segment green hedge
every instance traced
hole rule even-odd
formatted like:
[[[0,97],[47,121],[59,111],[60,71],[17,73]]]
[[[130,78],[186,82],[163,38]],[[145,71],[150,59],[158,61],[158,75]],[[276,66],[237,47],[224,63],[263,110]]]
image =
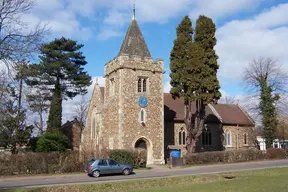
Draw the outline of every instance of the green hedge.
[[[59,153],[61,152],[41,153],[31,153],[33,152],[15,154],[9,155],[2,155],[0,159],[0,175],[13,175],[18,174],[16,175],[29,174],[40,174],[57,173],[80,172],[84,172],[84,163],[78,161],[79,156],[78,152],[67,152]]]
[[[145,168],[146,166],[147,159],[146,150],[122,150],[116,149],[118,150],[110,150],[109,153],[109,158],[115,159],[118,162],[122,164],[129,164],[133,165],[134,168]]]
[[[243,150],[223,151],[207,152],[197,153],[191,154],[184,156],[184,162],[186,165],[201,164],[205,164],[224,163],[234,163],[241,162],[258,160],[262,160],[266,158],[266,155],[261,151],[257,149],[243,149]]]
[[[116,149],[117,150],[110,150],[109,153],[109,158],[113,159],[122,164],[130,164],[134,165],[133,158],[133,153],[132,151]]]

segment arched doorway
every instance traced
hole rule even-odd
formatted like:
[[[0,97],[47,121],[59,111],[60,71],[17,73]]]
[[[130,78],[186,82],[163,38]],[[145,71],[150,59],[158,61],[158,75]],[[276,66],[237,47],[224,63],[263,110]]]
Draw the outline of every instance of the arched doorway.
[[[153,163],[152,158],[152,149],[151,142],[147,139],[143,137],[140,137],[142,138],[137,139],[134,145],[134,148],[137,149],[141,151],[141,150],[145,150],[147,154],[146,153],[147,159],[147,164],[151,164]]]
[[[135,144],[135,148],[138,149],[143,149],[147,150],[147,147],[146,143],[143,139],[139,139]]]

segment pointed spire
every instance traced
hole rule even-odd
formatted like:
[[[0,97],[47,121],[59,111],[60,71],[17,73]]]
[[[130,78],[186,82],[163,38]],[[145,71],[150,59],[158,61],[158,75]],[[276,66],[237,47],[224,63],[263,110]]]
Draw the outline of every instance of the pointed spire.
[[[96,78],[96,85],[100,85],[98,83],[98,78]]]
[[[136,14],[135,5],[135,3],[136,5],[135,0],[133,0],[133,15],[132,20],[136,20]]]
[[[135,4],[135,0],[134,0],[133,9],[133,14],[132,21],[128,29],[118,55],[122,55],[137,56],[144,58],[152,58],[149,50],[147,46],[141,31],[137,23],[136,18]]]

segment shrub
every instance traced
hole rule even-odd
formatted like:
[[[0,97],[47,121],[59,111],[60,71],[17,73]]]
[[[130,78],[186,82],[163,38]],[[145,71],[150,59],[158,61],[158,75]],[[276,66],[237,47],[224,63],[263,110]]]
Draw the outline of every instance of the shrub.
[[[288,158],[288,148],[286,148],[284,149],[285,153],[285,158]]]
[[[2,156],[0,159],[0,175],[26,174],[30,174],[53,173],[64,173],[73,172],[84,171],[84,164],[80,162],[78,158],[79,156],[78,152],[73,151],[69,152],[62,153],[58,152],[44,153],[22,153],[10,155]]]
[[[268,148],[266,152],[266,155],[267,159],[284,159],[286,156],[285,150],[276,148]]]
[[[109,158],[111,158],[122,164],[129,164],[134,165],[133,156],[133,155],[132,151],[127,150],[123,150],[117,149],[115,150],[110,150],[109,153]]]
[[[81,172],[84,171],[84,163],[80,162],[79,159],[79,154],[76,152],[72,152],[62,157],[62,163],[60,172],[65,173],[77,172]]]
[[[68,143],[69,141],[67,137],[59,132],[46,132],[41,136],[37,142],[37,146],[36,151],[39,152],[50,152],[54,151],[63,152],[68,148]]]
[[[29,151],[34,152],[36,152],[37,144],[37,143],[39,139],[39,137],[33,137],[31,138],[30,139],[28,144],[29,150]]]
[[[225,151],[206,152],[198,153],[191,154],[184,156],[184,163],[187,165],[200,164],[204,164],[225,163],[232,163],[248,161],[259,160],[265,159],[265,155],[260,150],[254,149],[247,149],[243,150]]]
[[[144,168],[146,167],[147,159],[147,151],[145,150],[140,149],[137,149],[133,150],[133,158],[134,168]]]

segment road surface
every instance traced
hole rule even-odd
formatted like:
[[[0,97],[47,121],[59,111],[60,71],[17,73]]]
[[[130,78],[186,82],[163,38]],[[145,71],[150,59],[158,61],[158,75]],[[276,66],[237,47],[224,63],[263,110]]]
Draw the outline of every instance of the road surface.
[[[288,167],[288,160],[276,160],[274,161],[270,161],[254,162],[233,164],[213,165],[202,166],[198,166],[187,168],[177,168],[173,169],[165,168],[157,168],[150,170],[144,171],[140,171],[134,174],[127,176],[120,175],[112,176],[104,176],[97,178],[92,178],[87,176],[86,173],[81,174],[69,175],[40,176],[22,177],[0,178],[0,190],[7,189],[11,189],[27,187],[34,187],[62,185],[72,184],[89,183],[95,183],[117,181],[123,181],[139,179],[145,179],[161,177],[192,175],[206,174],[235,171],[252,170],[267,168]]]

